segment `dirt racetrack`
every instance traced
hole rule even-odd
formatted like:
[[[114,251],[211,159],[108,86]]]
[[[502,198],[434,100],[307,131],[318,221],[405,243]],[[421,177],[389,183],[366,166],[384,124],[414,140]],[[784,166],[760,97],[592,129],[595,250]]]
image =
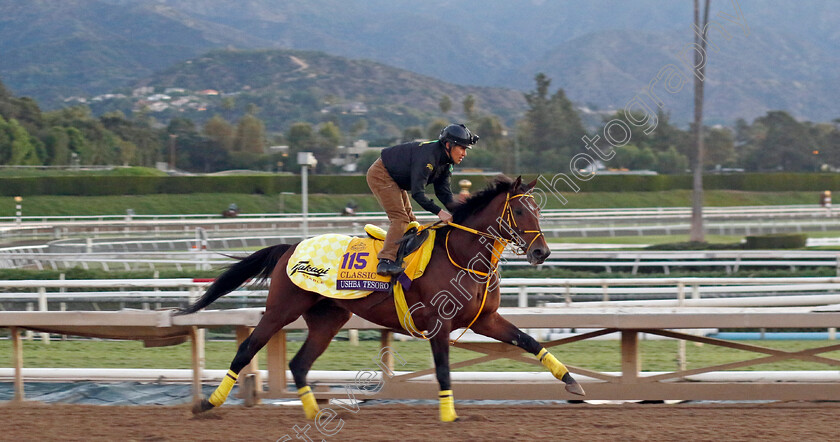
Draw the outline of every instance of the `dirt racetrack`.
[[[306,433],[310,440],[419,441],[557,440],[576,441],[820,441],[837,440],[840,403],[808,403],[790,402],[755,404],[695,404],[663,405],[641,404],[601,405],[576,404],[541,406],[456,406],[462,421],[444,424],[437,421],[437,407],[397,405],[365,406],[355,413],[340,410],[337,418],[321,428],[334,431],[342,418],[343,426],[329,438],[311,426]],[[99,406],[27,403],[23,405],[3,404],[0,440],[157,441],[203,440],[258,441],[297,440],[293,427],[304,428],[307,423],[297,407],[263,405],[251,408],[226,406],[197,417],[191,415],[187,407],[155,406]],[[307,440],[301,433],[300,440]]]

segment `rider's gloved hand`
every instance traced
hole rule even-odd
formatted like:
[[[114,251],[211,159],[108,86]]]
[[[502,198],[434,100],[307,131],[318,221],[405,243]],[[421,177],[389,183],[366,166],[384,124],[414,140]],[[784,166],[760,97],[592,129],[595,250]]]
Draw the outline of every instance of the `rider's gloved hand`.
[[[451,214],[445,210],[441,210],[438,214],[439,219],[444,222],[447,223],[451,222],[453,218]]]

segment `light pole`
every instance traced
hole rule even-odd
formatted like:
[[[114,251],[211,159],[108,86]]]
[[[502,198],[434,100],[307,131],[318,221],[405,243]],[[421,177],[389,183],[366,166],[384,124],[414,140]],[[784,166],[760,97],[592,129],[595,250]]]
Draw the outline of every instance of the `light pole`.
[[[301,166],[301,170],[302,206],[302,219],[303,237],[305,238],[309,236],[308,225],[308,168],[317,166],[317,161],[311,152],[298,152],[297,157],[298,164]]]
[[[15,195],[14,200],[16,204],[16,223],[19,227],[20,226],[22,221],[22,197],[20,196],[16,196]]]

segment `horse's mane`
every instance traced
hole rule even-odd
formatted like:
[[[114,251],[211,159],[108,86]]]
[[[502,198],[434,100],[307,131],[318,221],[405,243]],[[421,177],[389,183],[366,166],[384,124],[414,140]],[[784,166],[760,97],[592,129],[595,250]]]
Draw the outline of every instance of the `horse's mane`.
[[[514,180],[504,175],[500,174],[495,177],[493,181],[489,183],[485,189],[471,195],[462,203],[453,208],[452,214],[454,222],[460,224],[471,215],[484,208],[499,194],[509,192],[514,184]],[[520,190],[528,186],[520,185]]]

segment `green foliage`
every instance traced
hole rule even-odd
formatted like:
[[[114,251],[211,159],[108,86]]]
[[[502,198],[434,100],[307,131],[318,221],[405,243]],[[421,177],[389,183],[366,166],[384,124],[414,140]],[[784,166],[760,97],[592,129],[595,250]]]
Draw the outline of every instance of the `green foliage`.
[[[376,160],[380,158],[381,153],[376,151],[368,151],[360,155],[356,163],[356,170],[360,172],[365,173]]]
[[[807,241],[807,235],[803,234],[769,234],[771,235],[749,236],[746,237],[745,249],[791,249],[804,248]]]
[[[819,148],[814,135],[807,125],[799,122],[784,111],[770,111],[764,116],[756,119],[751,126],[745,128],[743,122],[739,125],[736,135],[736,139],[744,140],[745,144],[741,147],[739,163],[743,165],[749,170],[816,171],[820,167]],[[833,159],[831,152],[825,152],[826,156]],[[835,127],[834,131],[840,130]]]
[[[443,95],[438,104],[441,111],[441,112],[445,114],[449,112],[452,108],[453,103],[452,102],[451,98],[447,95]]]
[[[41,164],[38,154],[36,146],[40,146],[40,142],[32,138],[25,128],[19,124],[17,120],[13,119],[7,121],[0,115],[0,164],[11,165],[36,165]]]
[[[521,126],[519,137],[520,149],[523,153],[520,165],[523,170],[530,172],[544,172],[547,164],[556,165],[558,171],[568,171],[568,161],[583,148],[579,137],[586,134],[579,116],[561,88],[549,98],[549,89],[551,81],[545,74],[540,73],[535,77],[536,89],[524,95],[529,107]]]
[[[218,115],[213,115],[215,116],[206,122],[203,128],[203,132],[205,136],[219,144],[224,149],[227,151],[232,151],[235,144],[235,129],[226,121]]]
[[[236,127],[234,142],[234,151],[239,152],[255,154],[263,154],[265,151],[265,128],[263,122],[252,114],[248,113],[239,120]]]
[[[735,250],[743,248],[741,243],[726,243],[722,244],[694,241],[688,241],[690,242],[668,243],[652,245],[644,248],[648,250]]]

